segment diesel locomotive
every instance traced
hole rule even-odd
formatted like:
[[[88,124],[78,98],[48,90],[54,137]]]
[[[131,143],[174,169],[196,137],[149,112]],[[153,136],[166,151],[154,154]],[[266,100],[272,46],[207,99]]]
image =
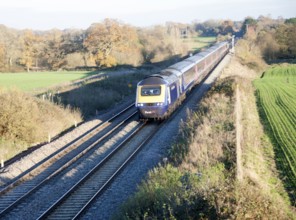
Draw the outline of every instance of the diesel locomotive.
[[[197,84],[203,80],[209,73],[229,51],[229,42],[220,42],[202,52],[199,53],[175,64],[170,66],[159,73],[148,76],[137,84],[136,100],[135,104],[138,110],[140,120],[152,119],[159,120],[166,119],[185,98],[187,93]]]

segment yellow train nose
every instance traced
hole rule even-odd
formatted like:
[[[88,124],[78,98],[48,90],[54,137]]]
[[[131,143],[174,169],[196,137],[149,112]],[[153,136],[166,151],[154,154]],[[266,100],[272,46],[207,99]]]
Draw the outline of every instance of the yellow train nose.
[[[165,103],[165,85],[161,85],[157,87],[160,87],[159,90],[155,91],[152,86],[138,86],[137,91],[137,98],[136,102],[139,104],[158,103]]]

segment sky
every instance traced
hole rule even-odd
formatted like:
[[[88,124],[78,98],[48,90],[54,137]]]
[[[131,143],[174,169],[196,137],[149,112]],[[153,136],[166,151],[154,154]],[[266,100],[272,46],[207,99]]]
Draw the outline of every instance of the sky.
[[[173,22],[188,23],[195,21],[205,21],[211,19],[229,19],[239,21],[243,21],[248,15],[256,19],[261,15],[276,18],[280,16],[287,18],[296,17],[296,0],[1,0],[0,5],[0,24],[13,28],[20,29],[48,30],[54,28],[62,29],[73,28],[86,29],[93,23],[101,22],[106,18],[116,19],[121,22],[135,26],[144,27],[164,24],[169,21]]]

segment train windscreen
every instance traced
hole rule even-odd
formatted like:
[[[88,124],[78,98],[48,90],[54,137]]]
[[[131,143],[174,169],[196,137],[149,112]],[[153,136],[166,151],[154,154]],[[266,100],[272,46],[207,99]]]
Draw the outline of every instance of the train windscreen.
[[[144,96],[159,96],[161,93],[161,88],[160,86],[158,87],[142,87],[141,90],[141,95]]]

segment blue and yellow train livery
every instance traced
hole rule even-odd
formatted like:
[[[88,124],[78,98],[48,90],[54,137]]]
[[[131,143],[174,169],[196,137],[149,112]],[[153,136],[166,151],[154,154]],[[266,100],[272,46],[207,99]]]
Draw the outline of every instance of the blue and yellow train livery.
[[[161,120],[167,118],[182,101],[186,97],[186,93],[191,90],[191,88],[203,80],[208,74],[229,51],[229,42],[221,42],[211,47],[204,51],[171,66],[163,70],[158,74],[155,74],[147,77],[138,83],[137,87],[136,102],[136,106],[138,109],[140,119],[150,119]]]

